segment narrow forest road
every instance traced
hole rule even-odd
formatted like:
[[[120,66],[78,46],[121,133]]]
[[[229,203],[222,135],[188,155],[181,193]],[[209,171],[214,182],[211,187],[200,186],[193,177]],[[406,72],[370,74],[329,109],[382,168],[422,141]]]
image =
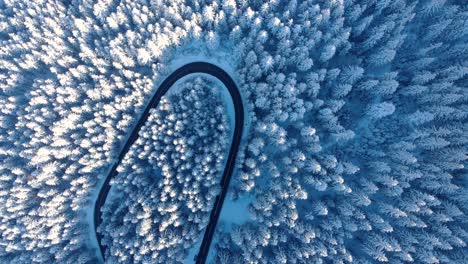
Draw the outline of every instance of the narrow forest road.
[[[209,250],[219,216],[226,196],[230,181],[233,172],[239,146],[242,137],[244,121],[244,110],[240,93],[235,83],[229,75],[222,69],[212,64],[204,62],[193,62],[180,67],[164,80],[146,108],[118,156],[104,182],[99,192],[94,209],[94,229],[102,257],[104,259],[105,246],[101,245],[102,235],[97,231],[97,227],[102,223],[102,214],[101,209],[107,198],[110,188],[110,180],[117,175],[116,169],[129,150],[131,146],[138,138],[139,132],[148,119],[150,113],[150,109],[156,107],[162,98],[170,88],[174,85],[176,81],[185,76],[194,73],[202,73],[212,75],[221,81],[228,90],[233,101],[235,116],[235,128],[229,153],[226,164],[220,184],[221,188],[220,194],[216,196],[213,208],[211,212],[209,221],[196,260],[196,264],[201,264],[205,263]]]

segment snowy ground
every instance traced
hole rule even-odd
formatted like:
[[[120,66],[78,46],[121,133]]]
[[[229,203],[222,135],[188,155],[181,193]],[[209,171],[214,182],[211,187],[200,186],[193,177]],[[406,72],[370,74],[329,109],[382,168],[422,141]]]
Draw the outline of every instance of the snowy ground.
[[[253,201],[253,196],[246,194],[242,194],[238,199],[234,200],[231,198],[226,199],[223,206],[220,217],[220,224],[222,224],[224,232],[227,232],[231,230],[233,224],[242,224],[248,221],[250,217],[249,215],[248,208],[249,204]],[[232,193],[228,192],[227,196],[232,198]],[[212,243],[215,244],[216,240]]]
[[[198,253],[204,236],[204,228],[203,232],[201,232],[197,242],[189,251],[189,253],[184,262],[184,264],[191,264],[195,262],[195,257]]]
[[[89,235],[90,239],[88,243],[90,248],[94,248],[97,256],[101,263],[104,263],[99,248],[99,244],[96,236],[94,222],[94,210],[97,199],[99,192],[103,185],[105,181],[105,177],[100,174],[99,181],[96,186],[99,186],[93,194],[90,200],[91,202],[87,209],[86,207],[85,214],[86,222],[88,223],[89,231]],[[112,185],[108,195],[107,201],[108,200],[114,199],[118,197],[118,195],[114,194]],[[103,175],[107,175],[112,167],[113,161],[109,166],[108,171]],[[124,142],[129,138],[127,137]]]
[[[222,227],[223,229],[217,228],[215,235],[211,244],[210,252],[207,258],[207,263],[211,263],[211,261],[216,255],[214,247],[218,242],[219,236],[218,234],[222,231],[224,233],[230,233],[233,224],[239,225],[247,222],[250,218],[248,210],[249,205],[255,198],[248,194],[242,194],[238,199],[234,200],[229,197],[232,197],[232,192],[230,191],[227,195],[228,198],[224,201],[224,204],[219,218],[218,227]]]
[[[178,47],[176,51],[168,56],[164,62],[164,67],[162,70],[167,76],[175,70],[180,67],[184,65],[192,62],[201,61],[211,63],[216,65],[220,67],[230,75],[233,80],[237,83],[239,83],[240,78],[236,75],[235,66],[236,65],[235,60],[232,56],[232,47],[226,47],[222,46],[215,52],[211,51],[207,48],[205,43],[199,41],[195,41],[188,45]],[[163,82],[164,78],[158,78],[157,83]]]
[[[95,249],[96,254],[101,262],[102,263],[104,262],[101,256],[97,239],[95,231],[94,220],[94,209],[97,198],[99,191],[104,183],[105,179],[105,177],[101,177],[97,185],[99,187],[93,194],[90,200],[90,204],[86,209],[85,214],[86,222],[88,223],[89,231],[89,247]],[[109,171],[110,169],[113,166],[110,166]],[[112,192],[112,188],[110,192],[111,194]]]
[[[211,259],[216,255],[214,251],[214,245],[216,245],[218,241],[219,236],[216,234],[220,231],[227,233],[229,233],[231,229],[233,224],[243,224],[249,220],[248,205],[253,201],[253,197],[246,194],[244,194],[239,198],[235,200],[231,199],[232,195],[230,190],[227,195],[228,198],[225,200],[223,206],[217,226],[216,232],[211,244],[210,248],[210,252],[207,258],[207,263],[210,263]],[[193,260],[198,251],[202,241],[204,233],[204,229],[199,238],[198,243],[191,248],[189,254],[186,259],[184,263],[187,264],[193,263]],[[217,229],[222,226],[221,230]]]

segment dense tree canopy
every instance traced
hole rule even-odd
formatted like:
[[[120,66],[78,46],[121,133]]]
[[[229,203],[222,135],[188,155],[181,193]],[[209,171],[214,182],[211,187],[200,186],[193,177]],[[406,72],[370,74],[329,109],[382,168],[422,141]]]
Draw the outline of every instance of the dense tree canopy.
[[[96,263],[96,246],[90,242],[91,228],[89,218],[94,196],[136,121],[162,79],[173,69],[174,62],[199,56],[229,68],[243,95],[250,129],[237,162],[238,168],[231,186],[234,197],[250,197],[248,222],[219,230],[214,248],[214,263],[369,263],[373,262],[467,263],[468,219],[467,171],[468,123],[468,7],[464,0],[349,0],[259,1],[255,0],[201,1],[80,0],[64,1],[24,1],[0,0],[0,263]],[[118,194],[106,205],[104,222],[100,229],[105,234],[106,256],[116,262],[130,263],[181,262],[206,224],[227,142],[227,117],[218,96],[201,87],[215,85],[200,78],[186,83],[191,88],[169,97],[152,115],[140,138],[124,161],[113,185]]]

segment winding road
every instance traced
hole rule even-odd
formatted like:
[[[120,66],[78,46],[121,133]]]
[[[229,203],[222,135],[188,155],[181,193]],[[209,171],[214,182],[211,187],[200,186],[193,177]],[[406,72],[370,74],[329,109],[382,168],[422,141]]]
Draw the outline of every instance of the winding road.
[[[203,62],[193,62],[180,67],[164,80],[147,106],[118,156],[104,182],[95,201],[94,214],[94,229],[99,246],[102,258],[104,259],[105,246],[101,245],[102,235],[97,231],[97,227],[102,223],[102,214],[101,209],[105,203],[110,189],[110,180],[117,175],[116,169],[129,150],[131,146],[138,138],[139,132],[149,117],[150,109],[156,107],[162,98],[170,88],[174,85],[176,81],[185,76],[194,73],[201,73],[208,74],[215,77],[221,81],[228,90],[233,101],[235,116],[235,128],[229,153],[221,181],[221,190],[220,195],[216,196],[213,208],[211,212],[210,217],[196,260],[196,264],[201,264],[205,263],[221,210],[226,196],[230,181],[233,172],[239,146],[242,137],[244,121],[244,110],[240,93],[235,83],[229,75],[219,67],[209,63]]]

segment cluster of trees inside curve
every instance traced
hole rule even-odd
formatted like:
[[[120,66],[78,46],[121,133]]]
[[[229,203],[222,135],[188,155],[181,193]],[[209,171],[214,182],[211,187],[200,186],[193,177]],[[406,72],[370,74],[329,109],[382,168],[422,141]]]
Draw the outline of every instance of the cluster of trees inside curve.
[[[168,96],[164,97],[156,109],[151,109],[149,118],[139,133],[139,137],[124,158],[118,168],[118,174],[112,181],[113,188],[103,209],[103,221],[98,230],[103,236],[102,244],[106,246],[105,261],[132,263],[136,262],[153,263],[183,262],[189,251],[198,241],[208,223],[214,200],[220,190],[219,184],[225,164],[228,150],[230,129],[226,109],[220,97],[220,91],[225,88],[203,77],[192,77],[182,80],[173,87]]]

